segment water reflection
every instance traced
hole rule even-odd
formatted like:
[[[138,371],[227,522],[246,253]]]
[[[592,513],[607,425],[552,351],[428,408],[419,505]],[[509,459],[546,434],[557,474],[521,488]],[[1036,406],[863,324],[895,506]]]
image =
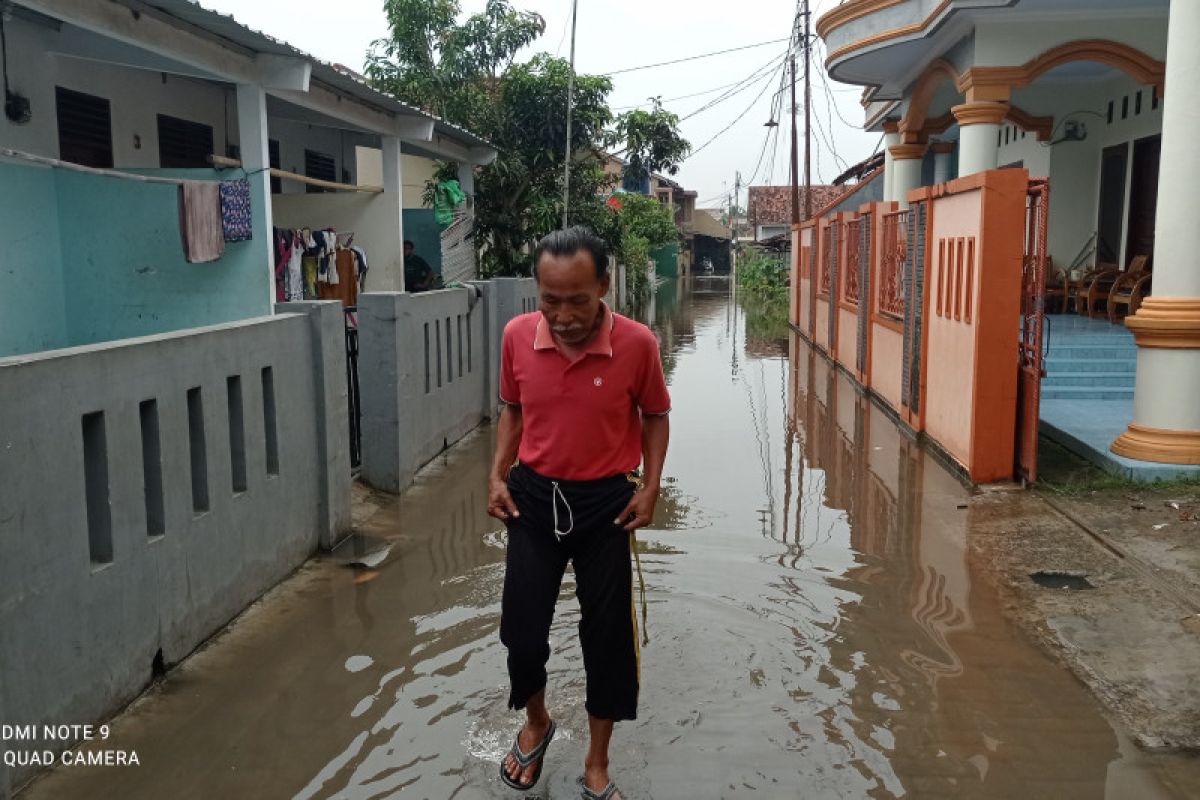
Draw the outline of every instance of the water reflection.
[[[968,493],[845,379],[801,342],[749,335],[752,309],[737,301],[727,278],[695,278],[660,288],[654,315],[674,396],[672,447],[655,525],[639,534],[648,613],[640,719],[617,729],[612,766],[630,797],[901,797],[1102,797],[1119,785],[1129,796],[1160,797],[1158,762],[1137,754],[1076,681],[1021,638],[1003,619],[995,593],[969,561]],[[374,498],[381,508],[364,526],[361,552],[315,564],[169,678],[163,689],[118,720],[111,746],[139,750],[139,771],[61,770],[29,791],[29,797],[502,798],[494,767],[519,720],[505,709],[504,653],[497,635],[504,534],[483,512],[491,433],[481,432],[450,453],[399,500]],[[551,635],[550,706],[560,726],[537,797],[573,798],[586,732],[573,580],[568,572]],[[1198,786],[1194,765],[1171,773],[1180,791]],[[353,559],[370,559],[373,579],[357,582]]]

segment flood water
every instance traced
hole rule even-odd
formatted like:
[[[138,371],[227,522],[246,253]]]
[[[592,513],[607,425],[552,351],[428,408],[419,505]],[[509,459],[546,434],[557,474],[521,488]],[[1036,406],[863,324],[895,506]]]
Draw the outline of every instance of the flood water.
[[[819,798],[896,797],[1129,798],[1184,797],[1200,793],[1200,768],[1193,757],[1143,755],[1105,715],[1087,690],[1006,622],[993,589],[969,556],[968,490],[780,325],[734,299],[724,278],[661,286],[651,319],[661,337],[674,406],[666,491],[654,526],[640,533],[647,607],[640,719],[617,726],[612,772],[628,798]],[[378,505],[350,549],[309,564],[115,721],[109,747],[137,751],[140,767],[60,769],[32,786],[25,798],[479,798],[516,796],[498,783],[496,764],[521,721],[506,709],[505,655],[497,634],[504,553],[502,526],[484,514],[492,432],[485,427],[441,457],[402,498],[372,497]],[[568,572],[552,633],[549,705],[561,728],[534,797],[575,798],[586,733],[577,609]]]

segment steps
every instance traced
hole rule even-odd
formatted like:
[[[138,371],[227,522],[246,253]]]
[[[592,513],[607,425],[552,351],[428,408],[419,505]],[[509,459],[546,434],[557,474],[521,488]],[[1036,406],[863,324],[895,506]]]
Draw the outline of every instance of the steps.
[[[1043,399],[1079,400],[1118,400],[1133,401],[1137,351],[1131,334],[1124,327],[1111,325],[1103,321],[1089,321],[1082,325],[1075,325],[1063,330],[1050,325],[1049,346],[1045,364],[1046,374],[1041,383],[1041,395]]]

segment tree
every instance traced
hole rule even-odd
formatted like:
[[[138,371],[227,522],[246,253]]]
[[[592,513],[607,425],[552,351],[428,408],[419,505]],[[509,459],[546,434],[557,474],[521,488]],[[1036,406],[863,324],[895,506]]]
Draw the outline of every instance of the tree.
[[[640,183],[654,173],[665,172],[670,175],[676,175],[680,164],[690,151],[690,144],[678,134],[679,117],[664,110],[658,98],[651,98],[652,109],[648,111],[637,109],[621,115],[617,119],[610,137],[612,144],[621,146],[627,162],[625,174],[636,183]]]
[[[374,43],[368,55],[367,75],[376,87],[477,133],[495,146],[499,154],[492,164],[480,170],[476,180],[476,238],[482,274],[531,274],[529,251],[536,240],[562,224],[567,98],[571,69],[567,61],[542,53],[523,63],[515,63],[516,54],[543,34],[545,21],[535,13],[516,10],[508,0],[488,0],[484,10],[458,22],[461,10],[458,0],[385,0],[391,35]],[[574,75],[569,223],[588,225],[617,248],[621,242],[621,227],[602,201],[614,183],[603,167],[604,147],[619,140],[625,144],[627,156],[636,170],[675,172],[688,147],[674,129],[678,118],[660,109],[621,117],[616,126],[606,100],[613,86],[606,76]]]

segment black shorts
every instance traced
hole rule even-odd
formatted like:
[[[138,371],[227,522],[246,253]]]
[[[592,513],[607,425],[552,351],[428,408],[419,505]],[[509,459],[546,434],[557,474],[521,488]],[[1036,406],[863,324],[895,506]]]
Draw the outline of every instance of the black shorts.
[[[511,469],[507,484],[521,515],[508,521],[508,543],[502,605],[501,640],[508,650],[510,686],[509,708],[524,709],[530,697],[547,685],[546,665],[550,652],[548,638],[561,582],[568,560],[573,563],[581,612],[579,631],[587,680],[586,710],[593,717],[614,720],[636,719],[640,669],[636,617],[632,590],[631,535],[614,521],[637,489],[633,477],[623,474],[591,481],[566,481],[547,478],[520,464]]]

